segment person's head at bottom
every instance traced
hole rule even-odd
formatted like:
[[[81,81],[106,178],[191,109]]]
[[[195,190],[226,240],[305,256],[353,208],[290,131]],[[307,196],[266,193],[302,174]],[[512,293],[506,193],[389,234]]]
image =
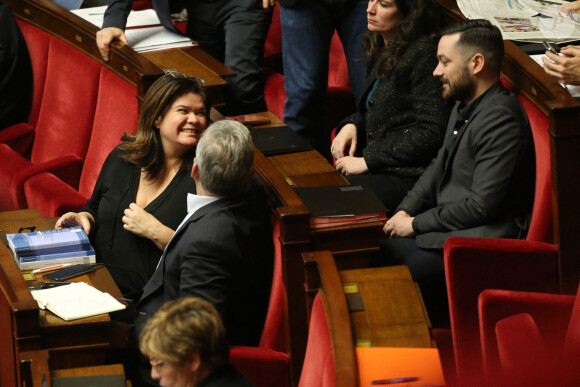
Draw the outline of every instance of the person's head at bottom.
[[[211,303],[199,298],[190,297],[169,301],[151,318],[147,322],[140,336],[140,351],[149,358],[151,365],[151,377],[163,386],[195,386],[214,371],[229,363],[229,346],[226,339],[225,330],[218,312]]]

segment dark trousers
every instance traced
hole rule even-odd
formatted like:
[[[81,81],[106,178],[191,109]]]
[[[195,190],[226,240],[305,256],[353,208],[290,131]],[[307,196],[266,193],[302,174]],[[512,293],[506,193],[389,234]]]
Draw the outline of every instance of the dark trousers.
[[[225,115],[233,115],[250,113],[267,110],[263,97],[262,62],[265,41],[271,21],[271,14],[263,10],[262,1],[244,0],[218,0],[214,1],[189,1],[188,6],[188,16],[187,35],[198,42],[205,51],[236,72],[235,76],[227,79],[226,107],[224,111]]]
[[[326,142],[319,137],[328,135],[322,132],[327,86],[329,62],[329,52],[332,36],[337,31],[345,51],[348,66],[350,83],[356,101],[363,92],[366,77],[365,62],[361,60],[362,54],[362,36],[367,29],[367,20],[366,9],[369,1],[356,0],[351,8],[340,11],[324,4],[320,1],[309,0],[302,2],[294,8],[280,7],[282,34],[284,79],[286,95],[283,120],[292,129],[308,137],[317,148]]]
[[[380,250],[375,256],[371,265],[375,267],[386,266],[404,265],[408,267],[413,279],[419,286],[428,313],[433,327],[441,328],[449,326],[449,310],[447,296],[443,255],[443,250],[430,250],[419,248],[416,243],[414,238],[391,238],[379,240]]]

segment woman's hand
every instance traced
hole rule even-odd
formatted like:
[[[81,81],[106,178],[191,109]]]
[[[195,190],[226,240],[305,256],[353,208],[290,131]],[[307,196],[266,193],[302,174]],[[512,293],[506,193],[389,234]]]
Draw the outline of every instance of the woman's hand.
[[[93,216],[87,212],[73,213],[75,212],[68,212],[60,217],[57,221],[55,225],[55,229],[59,229],[66,228],[63,226],[63,222],[71,223],[80,226],[82,226],[86,234],[89,235],[91,229],[91,225],[95,223]]]
[[[347,155],[354,156],[355,154],[357,143],[357,127],[353,124],[347,124],[341,128],[341,129],[334,139],[331,146],[331,153],[334,158],[337,159],[344,157]]]
[[[565,46],[560,51],[562,55],[556,55],[550,52],[546,52],[546,58],[542,58],[544,65],[544,69],[546,73],[556,78],[560,82],[565,84],[578,85],[580,84],[580,47],[576,46]]]
[[[131,203],[129,208],[125,209],[122,219],[124,229],[137,235],[152,240],[160,250],[164,250],[175,231],[164,225],[152,215],[134,203]]]
[[[336,160],[336,170],[345,175],[355,175],[365,173],[369,170],[368,169],[366,162],[363,157],[358,157],[346,156]]]

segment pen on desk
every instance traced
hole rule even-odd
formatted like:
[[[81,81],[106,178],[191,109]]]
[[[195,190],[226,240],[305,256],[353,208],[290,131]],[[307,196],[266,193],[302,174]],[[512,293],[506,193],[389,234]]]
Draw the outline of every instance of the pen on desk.
[[[103,13],[89,13],[89,16],[103,15]]]
[[[62,265],[58,265],[42,268],[36,269],[32,271],[32,274],[42,273],[48,271],[50,271],[66,267],[74,265],[72,264],[60,264]]]
[[[370,385],[387,385],[401,383],[405,383],[412,382],[420,380],[420,378],[416,377],[399,377],[401,378],[380,379],[371,381]]]

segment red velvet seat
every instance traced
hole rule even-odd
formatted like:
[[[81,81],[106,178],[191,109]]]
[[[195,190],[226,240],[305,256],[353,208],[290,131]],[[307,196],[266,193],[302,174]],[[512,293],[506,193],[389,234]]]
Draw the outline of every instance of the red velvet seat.
[[[575,296],[495,290],[486,290],[480,294],[479,301],[480,323],[481,328],[483,355],[486,379],[490,385],[515,385],[538,386],[554,385],[563,386],[580,386],[580,372],[578,366],[580,351],[580,341],[577,337],[580,333],[580,292]]]
[[[290,383],[289,359],[286,353],[284,324],[285,306],[285,296],[282,275],[281,248],[279,239],[280,235],[280,225],[277,219],[274,223],[273,235],[275,252],[272,287],[267,315],[259,347],[235,346],[231,348],[230,356],[232,364],[241,371],[258,387],[288,387]]]
[[[136,95],[136,89],[106,68],[102,68],[100,76],[95,116],[92,128],[92,133],[88,149],[81,173],[78,189],[71,185],[66,183],[50,173],[41,173],[30,178],[24,183],[24,194],[29,208],[35,208],[45,217],[59,216],[68,211],[76,211],[83,206],[91,195],[102,166],[106,157],[115,146],[120,143],[122,135],[127,131],[134,133],[137,125],[138,113],[138,103]]]
[[[49,41],[45,83],[38,119],[34,131],[34,139],[29,160],[5,144],[0,144],[0,158],[4,161],[0,173],[0,186],[5,187],[0,194],[0,210],[9,210],[27,208],[23,185],[26,179],[42,171],[51,171],[61,179],[74,187],[78,187],[82,164],[88,147],[95,110],[101,65],[80,51],[75,49],[57,38],[51,37]]]
[[[534,139],[536,158],[536,176],[535,197],[530,228],[526,240],[521,240],[453,237],[447,240],[444,249],[444,255],[455,361],[460,385],[471,383],[481,375],[482,365],[477,306],[478,295],[485,289],[498,289],[532,291],[554,293],[559,291],[558,267],[556,247],[552,244],[553,238],[552,231],[550,145],[548,130],[548,118],[528,100],[516,91],[529,117]]]
[[[305,358],[299,383],[299,387],[334,387],[337,385],[331,339],[330,338],[328,323],[320,295],[317,295],[314,300],[310,317],[310,324]]]

